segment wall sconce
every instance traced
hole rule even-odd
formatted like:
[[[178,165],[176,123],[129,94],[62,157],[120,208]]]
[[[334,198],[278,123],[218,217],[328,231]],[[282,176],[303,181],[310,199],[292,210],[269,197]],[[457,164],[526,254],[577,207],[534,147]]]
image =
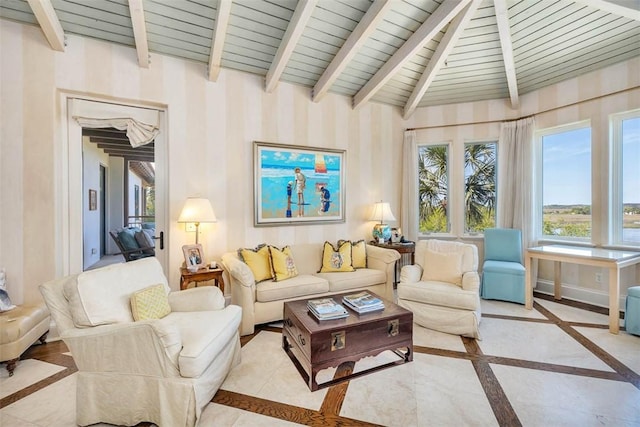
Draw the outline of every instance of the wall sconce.
[[[371,221],[379,221],[379,223],[374,226],[372,233],[375,240],[385,242],[391,240],[391,230],[389,226],[385,221],[395,221],[396,219],[391,211],[389,203],[380,201],[380,202],[375,204],[371,217],[368,219]]]
[[[194,223],[196,228],[196,244],[198,244],[199,228],[200,223],[213,223],[217,221],[214,211],[209,200],[205,198],[188,198],[178,219],[178,223]]]

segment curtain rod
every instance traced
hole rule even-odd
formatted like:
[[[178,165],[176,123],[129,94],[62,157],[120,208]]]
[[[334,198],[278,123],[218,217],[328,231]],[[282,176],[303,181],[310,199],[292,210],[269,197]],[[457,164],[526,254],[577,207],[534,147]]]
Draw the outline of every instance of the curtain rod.
[[[425,126],[421,127],[407,128],[404,130],[408,131],[421,130],[426,129],[451,127],[472,125],[496,123],[501,123],[507,121],[513,121],[527,118],[565,108],[571,107],[576,105],[597,100],[603,98],[638,89],[640,86],[635,86],[635,87],[624,89],[607,94],[594,97],[564,105],[543,110],[531,115],[518,117],[519,118],[510,119],[492,120],[476,122],[470,122],[453,124]]]

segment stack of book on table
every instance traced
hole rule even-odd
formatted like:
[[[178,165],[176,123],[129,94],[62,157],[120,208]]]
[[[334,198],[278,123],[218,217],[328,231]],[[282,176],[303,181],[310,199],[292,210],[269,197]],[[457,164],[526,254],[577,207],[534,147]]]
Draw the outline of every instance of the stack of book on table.
[[[366,291],[363,291],[358,293],[350,295],[343,296],[343,302],[346,306],[360,314],[385,309],[384,304],[382,300]]]
[[[348,317],[348,312],[343,306],[335,302],[333,298],[324,298],[320,299],[308,300],[307,305],[310,312],[319,320],[330,320]]]

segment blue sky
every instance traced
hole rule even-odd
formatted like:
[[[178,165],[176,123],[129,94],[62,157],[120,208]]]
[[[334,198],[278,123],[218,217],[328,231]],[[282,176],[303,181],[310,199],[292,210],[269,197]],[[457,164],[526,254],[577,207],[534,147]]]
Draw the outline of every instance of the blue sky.
[[[545,136],[543,140],[543,205],[558,204],[564,205],[575,204],[591,204],[591,128],[583,128],[552,135]],[[624,121],[623,156],[623,203],[640,203],[640,118]]]

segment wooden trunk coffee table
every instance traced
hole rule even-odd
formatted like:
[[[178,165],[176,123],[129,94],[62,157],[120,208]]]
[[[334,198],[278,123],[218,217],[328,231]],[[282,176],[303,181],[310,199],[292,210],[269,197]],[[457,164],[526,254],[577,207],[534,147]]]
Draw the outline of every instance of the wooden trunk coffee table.
[[[282,346],[312,391],[379,370],[413,361],[412,329],[413,325],[413,313],[389,301],[384,300],[384,310],[364,314],[360,314],[347,308],[349,316],[341,319],[318,321],[307,309],[308,299],[284,302]],[[364,357],[376,355],[389,349],[399,356],[399,360],[387,363],[340,378],[317,384],[316,379],[317,372],[330,367],[337,367],[344,362],[355,362]],[[338,303],[342,304],[342,296],[357,293],[348,292],[330,296]]]

